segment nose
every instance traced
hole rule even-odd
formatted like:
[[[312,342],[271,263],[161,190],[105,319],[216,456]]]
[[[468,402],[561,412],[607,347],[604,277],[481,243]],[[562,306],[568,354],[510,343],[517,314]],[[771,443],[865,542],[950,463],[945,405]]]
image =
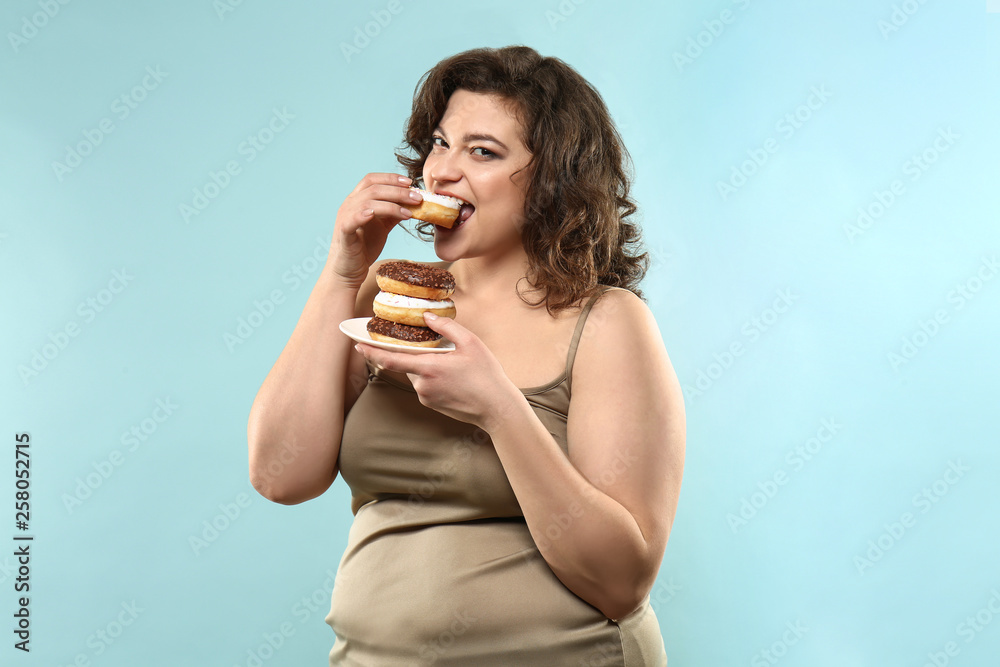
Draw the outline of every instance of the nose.
[[[459,162],[459,155],[457,151],[450,149],[441,153],[431,154],[427,159],[425,163],[425,174],[430,180],[429,185],[433,183],[453,183],[459,181],[463,176]]]

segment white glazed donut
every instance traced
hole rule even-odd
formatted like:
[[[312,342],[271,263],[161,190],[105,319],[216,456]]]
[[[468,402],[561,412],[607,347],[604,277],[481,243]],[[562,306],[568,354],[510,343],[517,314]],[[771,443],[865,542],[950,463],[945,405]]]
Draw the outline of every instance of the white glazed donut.
[[[426,326],[423,313],[429,311],[439,316],[453,318],[456,313],[454,302],[449,299],[441,300],[428,300],[381,291],[376,296],[373,303],[373,310],[376,317],[401,324],[422,327]]]
[[[418,192],[424,197],[422,203],[404,206],[412,212],[413,218],[447,228],[453,227],[461,212],[462,201],[454,197],[439,195],[413,187],[409,188]]]

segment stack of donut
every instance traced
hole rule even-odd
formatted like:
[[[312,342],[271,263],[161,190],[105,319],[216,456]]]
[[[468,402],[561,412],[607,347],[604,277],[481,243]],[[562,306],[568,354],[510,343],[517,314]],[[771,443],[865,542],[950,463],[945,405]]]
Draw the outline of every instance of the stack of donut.
[[[453,318],[456,313],[454,302],[450,298],[455,289],[455,279],[449,271],[403,260],[383,263],[376,272],[376,282],[381,291],[376,296],[373,303],[374,316],[367,324],[368,333],[373,340],[390,343],[421,347],[438,347],[443,340],[442,336],[426,326],[423,314],[428,311],[440,316]]]

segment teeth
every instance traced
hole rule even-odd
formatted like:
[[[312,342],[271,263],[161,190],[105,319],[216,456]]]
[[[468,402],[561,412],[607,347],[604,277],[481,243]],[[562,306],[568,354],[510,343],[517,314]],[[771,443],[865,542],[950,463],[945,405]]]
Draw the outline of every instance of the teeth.
[[[455,200],[459,202],[463,205],[472,205],[467,202],[467,201],[455,196],[451,195],[439,195],[437,196],[447,197],[447,198]]]

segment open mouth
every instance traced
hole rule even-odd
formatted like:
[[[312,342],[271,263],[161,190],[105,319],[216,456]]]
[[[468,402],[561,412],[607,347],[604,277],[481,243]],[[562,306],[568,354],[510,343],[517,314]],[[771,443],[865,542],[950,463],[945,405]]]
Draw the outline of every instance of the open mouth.
[[[459,198],[452,195],[445,195],[451,197],[452,197],[461,203],[458,217],[450,228],[438,226],[439,229],[446,230],[455,230],[464,224],[472,216],[475,211],[475,206]]]
[[[472,215],[475,211],[475,207],[473,205],[466,202],[463,202],[462,206],[461,206],[459,215],[456,221],[456,225],[461,224],[468,220]]]

